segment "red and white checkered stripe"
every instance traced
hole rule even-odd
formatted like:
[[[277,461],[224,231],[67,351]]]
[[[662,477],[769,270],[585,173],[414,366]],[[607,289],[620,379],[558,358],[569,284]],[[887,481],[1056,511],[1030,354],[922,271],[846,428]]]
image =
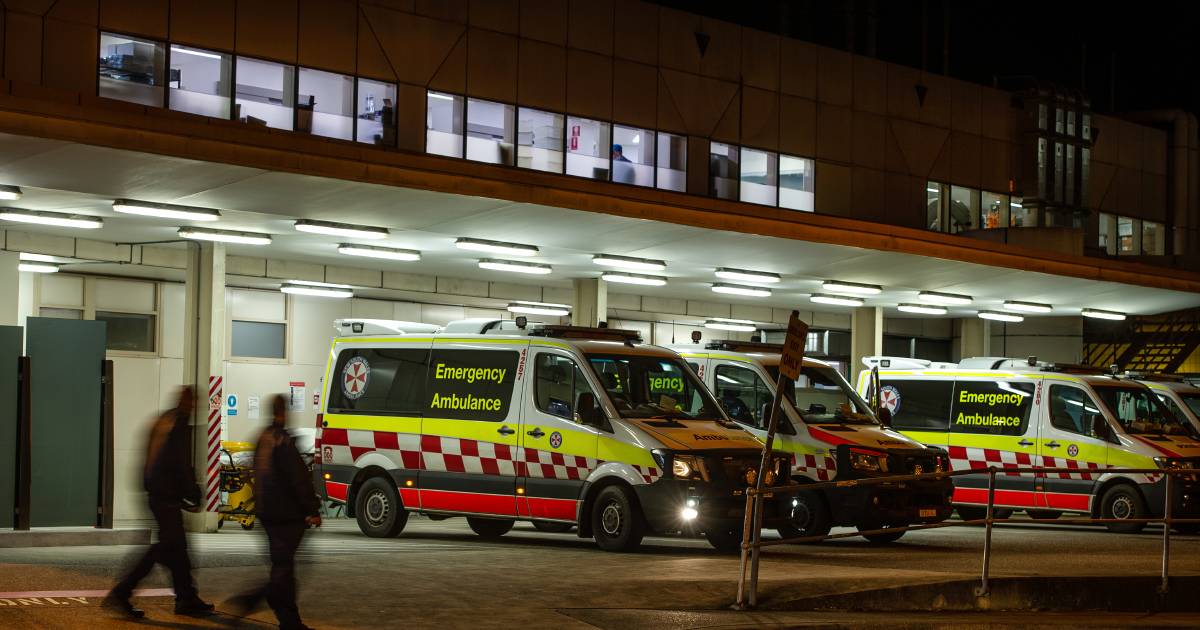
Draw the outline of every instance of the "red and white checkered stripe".
[[[818,481],[828,481],[832,479],[836,470],[836,460],[827,456],[811,454],[801,455],[797,453],[795,466],[793,468],[793,472]]]
[[[1036,465],[1048,468],[1062,468],[1079,469],[1080,473],[1048,473],[1047,476],[1056,476],[1060,479],[1076,479],[1091,480],[1098,477],[1105,465],[1073,459],[1037,456],[1022,452],[954,446],[950,446],[948,450],[952,470],[983,470],[993,466],[1002,469],[1029,467]],[[1034,476],[1034,473],[1005,472],[1006,476]]]
[[[220,469],[221,423],[222,417],[219,401],[223,400],[223,377],[209,375],[209,387],[207,400],[211,401],[215,397],[218,402],[215,406],[210,404],[207,431],[207,481],[205,498],[206,510],[210,512],[218,511],[220,496]]]
[[[1042,466],[1049,468],[1062,468],[1077,469],[1096,472],[1066,473],[1046,473],[1047,478],[1056,476],[1060,479],[1076,479],[1091,480],[1099,477],[1101,473],[1099,471],[1106,467],[1099,464],[1070,459],[1041,456]]]
[[[537,478],[556,479],[582,480],[586,479],[589,473],[599,465],[599,460],[555,452],[550,452],[533,449],[520,449],[523,453],[525,476]]]
[[[642,477],[644,481],[648,484],[652,483],[662,477],[663,471],[654,466],[644,466],[633,464],[632,466]]]

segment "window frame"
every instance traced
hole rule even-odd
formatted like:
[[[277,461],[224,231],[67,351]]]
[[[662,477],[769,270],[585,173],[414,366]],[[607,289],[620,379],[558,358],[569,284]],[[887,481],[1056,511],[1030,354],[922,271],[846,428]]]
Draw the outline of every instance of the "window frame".
[[[762,406],[759,399],[760,392],[766,396],[766,402],[770,403],[773,395],[764,378],[759,373],[749,366],[737,363],[725,362],[719,362],[713,369],[713,389],[712,393],[718,404],[721,404],[724,411],[731,419],[741,424],[750,426],[760,430],[766,430],[765,418],[757,417],[761,414]],[[753,390],[755,399],[755,406],[749,409],[752,422],[745,422],[733,416],[728,409],[724,408],[721,393],[721,386],[718,381],[724,370],[740,370],[750,373],[754,378]]]
[[[425,131],[422,135],[422,154],[458,160],[466,160],[466,141],[467,103],[468,97],[463,93],[427,89],[425,90],[424,107]],[[447,96],[453,99],[458,99],[461,104],[462,112],[458,128],[454,130],[459,137],[459,155],[447,155],[439,153],[429,153],[429,134],[431,130],[428,123],[430,94],[435,94]]]
[[[534,357],[533,390],[533,402],[536,409],[540,412],[552,417],[582,426],[591,426],[578,416],[577,405],[581,392],[579,388],[580,379],[593,396],[598,407],[602,408],[602,400],[575,358],[569,354],[543,348],[538,350]],[[541,406],[541,380],[540,374],[542,357],[549,358],[556,361],[565,361],[571,365],[571,381],[570,385],[572,400],[568,402],[569,410],[569,416],[564,416]]]
[[[760,206],[780,208],[780,172],[781,156],[778,151],[743,145],[733,145],[737,148],[738,160],[737,195],[736,201],[743,203]],[[773,200],[769,203],[762,203],[743,199],[743,191],[745,155],[747,151],[759,153],[766,156],[768,165],[767,178],[774,177],[774,189]],[[774,161],[774,169],[769,168],[772,157]]]
[[[285,316],[283,320],[266,318],[235,317],[227,310],[225,318],[226,335],[225,344],[225,356],[227,361],[237,363],[271,365],[290,365],[293,356],[291,320],[294,316],[294,301],[290,295],[283,294]],[[284,357],[280,358],[234,356],[232,346],[232,329],[234,320],[238,321],[279,324],[284,325]],[[266,293],[275,293],[271,291],[252,289],[246,289],[238,287],[228,287],[227,290],[232,289],[244,291],[260,291]]]
[[[358,144],[357,139],[358,115],[358,84],[362,77],[354,74],[348,74],[338,71],[296,64],[294,67],[295,71],[294,88],[295,93],[293,97],[293,132],[299,134],[331,141],[348,142]],[[300,105],[299,98],[300,94],[301,74],[306,70],[334,75],[341,77],[348,77],[351,81],[351,108],[349,114],[351,121],[349,138],[342,138],[318,134],[312,129],[306,132],[298,131],[297,126],[299,117]],[[316,112],[315,107],[312,111],[315,119]]]
[[[1049,424],[1051,428],[1070,434],[1099,440],[1104,438],[1091,434],[1089,427],[1083,427],[1083,433],[1075,429],[1079,428],[1067,428],[1056,423],[1054,411],[1054,395],[1057,390],[1076,392],[1083,396],[1085,405],[1089,402],[1095,407],[1096,413],[1105,418],[1104,407],[1093,398],[1088,390],[1073,385],[1062,383],[1051,383],[1046,393],[1046,412],[1049,416]],[[1086,414],[1086,405],[1083,410]]]
[[[466,161],[495,166],[518,168],[516,164],[517,156],[518,112],[521,106],[514,102],[475,97],[463,94],[462,159]],[[505,162],[489,162],[471,158],[468,154],[471,101],[499,105],[511,108],[512,120],[511,160]],[[529,171],[532,169],[520,169]]]
[[[166,40],[161,40],[138,34],[115,30],[108,30],[101,28],[97,28],[96,52],[97,56],[96,76],[97,80],[95,91],[96,97],[121,102],[131,103],[145,107],[155,107],[169,110],[169,92],[170,48],[173,42]],[[150,42],[163,46],[162,87],[163,91],[161,104],[156,106],[103,96],[100,92],[99,65],[100,41],[106,35],[146,42]]]
[[[236,54],[232,51],[211,47],[203,47],[181,42],[166,41],[166,51],[165,66],[167,77],[164,103],[163,108],[169,111],[175,111],[187,115],[198,116],[220,120],[232,120],[234,111],[236,82]],[[227,96],[227,111],[225,117],[211,117],[207,115],[172,109],[171,104],[170,69],[174,52],[173,47],[177,45],[183,47],[225,56],[229,64],[229,90]]]
[[[337,413],[383,417],[416,418],[424,418],[426,413],[429,378],[429,364],[433,349],[427,345],[391,346],[387,347],[356,345],[349,344],[341,347],[332,364],[333,368],[329,383],[322,385],[326,390],[320,394],[328,399],[325,404],[327,413]],[[354,353],[357,357],[366,352],[379,353],[380,351],[423,352],[425,356],[422,381],[424,388],[417,400],[417,406],[409,410],[373,410],[351,409],[343,407],[331,407],[330,403],[334,400],[332,393],[339,390],[341,386],[339,365],[345,366],[342,360],[342,353]],[[389,388],[389,393],[395,382],[395,374]]]
[[[160,282],[113,276],[93,276],[59,273],[52,276],[80,278],[83,282],[81,305],[69,305],[42,301],[42,280],[49,276],[37,274],[33,289],[33,313],[40,318],[41,308],[52,308],[77,311],[81,313],[80,319],[74,321],[96,321],[95,316],[97,310],[108,313],[136,315],[148,315],[154,317],[153,330],[153,348],[149,351],[121,350],[112,350],[105,348],[106,356],[136,358],[158,358],[162,356],[162,334],[163,324],[161,314],[163,307],[163,293]],[[135,284],[149,285],[153,291],[154,310],[123,309],[103,308],[98,310],[95,300],[96,284],[98,280],[110,280]]]

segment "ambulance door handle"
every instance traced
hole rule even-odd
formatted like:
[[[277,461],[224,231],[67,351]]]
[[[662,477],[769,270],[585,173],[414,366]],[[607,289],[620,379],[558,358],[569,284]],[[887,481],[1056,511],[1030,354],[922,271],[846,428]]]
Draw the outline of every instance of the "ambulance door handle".
[[[526,432],[528,436],[529,435],[535,438],[541,438],[546,434],[538,427]]]
[[[1033,446],[1034,444],[1035,443],[1026,439],[1023,439],[1018,442],[1018,445],[1026,447]]]
[[[500,434],[505,435],[513,435],[516,431],[506,426],[502,426],[496,431]]]
[[[1057,448],[1061,445],[1056,441],[1052,441],[1045,444],[1048,448]]]

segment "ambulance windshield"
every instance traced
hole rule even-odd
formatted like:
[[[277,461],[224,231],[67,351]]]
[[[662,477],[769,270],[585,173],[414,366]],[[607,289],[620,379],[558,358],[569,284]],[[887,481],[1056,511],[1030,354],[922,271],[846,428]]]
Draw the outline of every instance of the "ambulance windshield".
[[[786,395],[807,424],[878,424],[866,403],[832,367],[808,365],[802,368],[801,376]],[[778,366],[767,366],[773,380],[778,381]]]
[[[1122,426],[1126,433],[1133,434],[1188,435],[1194,434],[1194,430],[1186,419],[1178,417],[1158,400],[1148,388],[1140,387],[1098,386],[1094,388],[1104,404]]]
[[[1200,394],[1181,394],[1181,397],[1193,415],[1200,417]]]
[[[680,361],[659,357],[625,355],[602,355],[588,354],[589,361],[618,413],[625,418],[704,419],[726,420],[719,406],[690,370]]]

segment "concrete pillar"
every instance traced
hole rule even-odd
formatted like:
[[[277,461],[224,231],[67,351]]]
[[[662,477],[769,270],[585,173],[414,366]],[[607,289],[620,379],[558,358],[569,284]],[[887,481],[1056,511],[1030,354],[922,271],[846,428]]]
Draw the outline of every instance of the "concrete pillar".
[[[19,263],[19,252],[0,251],[0,325],[9,326],[18,325],[19,318],[20,274],[18,269]]]
[[[216,532],[218,494],[216,473],[219,469],[219,451],[224,432],[221,414],[221,402],[223,395],[223,371],[226,342],[225,307],[225,277],[226,261],[224,245],[219,243],[203,243],[198,246],[190,244],[186,286],[187,321],[184,358],[184,382],[195,385],[198,399],[194,419],[194,465],[202,493],[202,511],[196,514],[185,513],[186,523],[190,531]]]
[[[859,374],[864,368],[862,360],[865,357],[883,354],[883,309],[878,307],[856,307],[852,313],[851,328],[851,359],[850,374],[852,383],[856,383]]]
[[[991,343],[990,323],[987,319],[975,318],[961,318],[960,341],[960,358],[991,356]]]
[[[574,286],[575,294],[571,314],[571,325],[576,326],[597,327],[601,321],[607,321],[607,284],[604,280],[597,278],[574,279]]]

